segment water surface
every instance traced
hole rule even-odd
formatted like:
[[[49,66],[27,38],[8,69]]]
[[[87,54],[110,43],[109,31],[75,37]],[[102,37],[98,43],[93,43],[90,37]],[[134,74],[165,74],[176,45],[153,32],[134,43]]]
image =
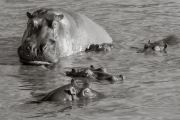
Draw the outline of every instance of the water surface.
[[[81,119],[90,120],[92,119],[101,120],[109,119],[114,120],[118,119],[123,120],[179,120],[180,116],[180,79],[180,71],[179,67],[180,59],[179,47],[177,46],[167,48],[167,54],[163,53],[151,54],[136,53],[135,49],[130,49],[131,46],[141,47],[150,39],[153,41],[159,40],[170,34],[179,35],[180,25],[179,26],[180,16],[180,0],[103,0],[88,0],[84,1],[80,0],[43,0],[1,0],[0,5],[0,50],[1,54],[0,63],[0,119],[11,119],[15,120],[24,119],[50,120],[65,119],[70,119],[77,120]],[[21,43],[21,38],[26,26],[27,21],[26,12],[32,12],[42,7],[48,7],[69,9],[84,14],[105,28],[113,39],[116,48],[111,52],[105,53],[81,53],[62,59],[56,67],[51,69],[43,66],[28,66],[20,64],[17,53],[17,49]],[[108,72],[115,75],[122,74],[126,76],[126,81],[113,84],[107,82],[103,83],[94,82],[92,88],[107,95],[120,96],[115,98],[111,97],[98,101],[83,103],[67,103],[63,105],[54,103],[31,104],[28,102],[37,99],[32,93],[45,93],[70,82],[71,78],[64,75],[64,71],[74,67],[86,67],[92,64],[97,67],[103,67],[107,68]]]

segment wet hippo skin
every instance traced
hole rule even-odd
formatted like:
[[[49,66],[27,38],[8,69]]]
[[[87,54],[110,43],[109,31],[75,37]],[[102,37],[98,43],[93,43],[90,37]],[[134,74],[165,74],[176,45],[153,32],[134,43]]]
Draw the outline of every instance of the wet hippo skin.
[[[138,53],[151,53],[158,52],[162,52],[166,53],[167,51],[165,50],[169,47],[177,45],[180,41],[180,40],[177,36],[173,35],[170,35],[168,36],[163,39],[153,42],[152,42],[149,40],[145,45],[144,43],[144,48],[132,47],[130,47],[136,49]]]
[[[95,69],[94,66],[91,65],[89,68],[72,68],[72,70],[70,71],[66,71],[66,75],[68,76],[81,77],[91,77],[89,75],[91,74],[87,72],[89,71],[87,70],[90,70],[96,72],[102,72],[107,73],[106,69],[103,67],[102,67]]]
[[[160,51],[158,52],[166,52],[167,44],[162,44],[157,42],[151,43],[150,39],[147,44],[145,44],[143,49],[139,49],[137,52],[139,53],[148,52]]]
[[[85,99],[101,99],[107,97],[105,95],[94,90],[93,91],[90,85],[90,83],[85,83],[83,89],[82,87],[77,95],[80,100]]]
[[[67,76],[80,77],[87,77],[96,79],[100,81],[105,80],[107,80],[111,82],[112,83],[119,81],[122,81],[126,78],[122,75],[111,75],[107,73],[106,69],[102,67],[97,69],[95,69],[91,64],[90,68],[78,69],[73,68],[71,71],[67,72],[66,73]]]
[[[72,79],[70,84],[65,85],[54,90],[50,92],[41,99],[40,101],[61,101],[59,102],[67,101],[71,101],[79,98],[77,98],[78,89],[80,88],[78,88],[74,79]]]
[[[108,43],[105,43],[101,44],[93,44],[89,46],[91,47],[85,49],[87,50],[84,51],[88,52],[95,51],[95,52],[104,51],[111,51],[113,48],[114,47],[113,44]]]
[[[59,58],[68,56],[75,53],[82,51],[85,51],[86,48],[89,48],[90,45],[95,44],[100,44],[104,43],[108,44],[113,42],[111,38],[108,34],[102,27],[91,20],[85,16],[75,12],[62,9],[53,9],[44,8],[37,10],[31,14],[31,13],[27,12],[27,16],[29,19],[27,23],[27,27],[23,35],[22,39],[22,43],[20,47],[18,49],[19,61],[25,64],[46,64],[57,63],[59,59]]]
[[[104,95],[103,94],[91,89],[90,87],[90,83],[84,83],[84,85],[80,87],[78,86],[77,85],[75,80],[73,79],[72,79],[70,84],[65,85],[54,90],[48,93],[40,100],[37,102],[48,101],[56,101],[61,102],[77,100],[82,99],[90,99],[99,98],[103,98],[106,96]]]

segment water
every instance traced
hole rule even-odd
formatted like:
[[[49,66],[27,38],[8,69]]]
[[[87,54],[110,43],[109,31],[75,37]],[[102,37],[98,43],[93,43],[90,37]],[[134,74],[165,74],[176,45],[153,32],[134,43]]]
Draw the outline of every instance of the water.
[[[69,119],[78,120],[82,119],[89,120],[93,119],[100,120],[110,119],[114,120],[118,119],[123,120],[179,120],[180,116],[180,94],[179,96],[180,88],[180,65],[180,55],[178,46],[167,48],[168,54],[160,53],[147,55],[138,53],[129,47],[133,46],[140,47],[150,39],[154,41],[161,39],[170,34],[174,34],[178,36],[180,28],[179,24],[180,18],[180,0],[103,0],[88,0],[84,1],[80,0],[43,0],[0,0],[0,50],[1,54],[0,63],[0,120],[10,119],[17,120],[23,119],[30,120],[46,120]],[[46,7],[61,8],[73,10],[83,14],[87,16],[105,28],[113,39],[116,48],[111,52],[105,53],[80,53],[67,58],[63,58],[55,68],[47,68],[43,66],[26,66],[20,64],[17,53],[17,49],[21,43],[21,38],[26,26],[27,18],[25,14],[27,11],[32,12],[42,7]],[[75,103],[69,103],[62,105],[54,103],[31,104],[28,102],[37,99],[32,93],[45,93],[70,82],[71,78],[64,75],[64,71],[68,70],[73,67],[86,67],[92,64],[97,67],[103,67],[107,68],[108,72],[115,75],[122,74],[126,76],[126,81],[113,84],[107,82],[103,83],[94,82],[92,88],[107,95],[120,96],[117,98],[110,97],[97,101],[79,104]]]

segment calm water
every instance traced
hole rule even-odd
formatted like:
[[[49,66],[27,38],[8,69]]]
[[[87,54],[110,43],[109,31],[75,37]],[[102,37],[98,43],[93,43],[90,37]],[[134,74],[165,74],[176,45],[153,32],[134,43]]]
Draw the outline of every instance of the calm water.
[[[95,0],[97,1],[89,0],[60,0],[44,0],[44,3],[40,0],[0,0],[0,50],[1,54],[0,61],[0,119],[3,120],[7,119],[18,120],[24,119],[29,120],[55,120],[59,119],[86,120],[103,120],[107,119],[114,120],[118,119],[123,120],[180,120],[180,64],[180,55],[178,46],[167,48],[168,54],[160,53],[147,55],[138,53],[129,47],[133,46],[140,47],[150,39],[154,41],[161,39],[170,34],[175,34],[180,37],[180,0]],[[48,7],[70,9],[86,15],[105,28],[114,40],[115,48],[112,52],[106,53],[82,53],[65,58],[63,58],[55,68],[47,68],[43,66],[26,66],[20,64],[17,53],[17,49],[21,42],[21,38],[26,26],[27,18],[25,14],[27,11],[31,12],[45,6]],[[92,64],[97,67],[103,67],[107,68],[108,72],[114,74],[122,74],[126,76],[126,81],[115,84],[93,82],[92,88],[107,95],[118,95],[118,98],[109,97],[99,101],[84,103],[69,103],[62,105],[55,103],[30,104],[29,101],[36,100],[33,93],[44,93],[61,86],[69,83],[71,78],[64,75],[64,71],[74,67],[86,67]]]

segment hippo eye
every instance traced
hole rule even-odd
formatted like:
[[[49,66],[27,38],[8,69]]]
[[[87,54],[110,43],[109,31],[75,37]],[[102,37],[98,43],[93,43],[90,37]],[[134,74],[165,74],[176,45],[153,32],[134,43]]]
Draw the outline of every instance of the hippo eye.
[[[72,95],[76,94],[76,90],[73,86],[72,88],[71,86],[70,91]]]
[[[45,19],[46,22],[48,27],[52,28],[52,20]]]
[[[82,95],[85,96],[89,96],[89,95],[91,92],[92,91],[88,88],[87,88],[83,90]]]
[[[49,39],[49,40],[51,44],[55,44],[56,42],[57,41],[53,39]]]

